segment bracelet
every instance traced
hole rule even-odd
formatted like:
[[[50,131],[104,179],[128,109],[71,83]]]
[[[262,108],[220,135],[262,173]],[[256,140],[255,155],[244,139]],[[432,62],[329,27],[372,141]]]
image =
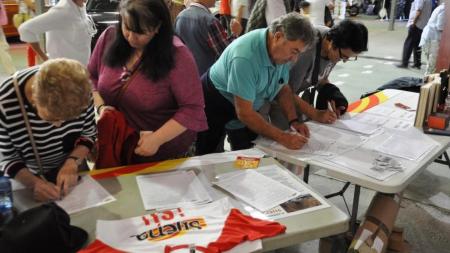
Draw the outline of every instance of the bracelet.
[[[295,122],[299,122],[299,119],[297,118],[295,118],[289,121],[289,126],[290,126]]]
[[[102,105],[99,105],[96,109],[97,114],[99,115],[100,113],[100,109],[106,105],[104,104],[100,104]]]
[[[68,159],[74,160],[78,167],[79,166],[82,164],[82,163],[84,159],[80,158],[79,157],[70,155],[70,156],[67,157],[66,160],[70,160]]]

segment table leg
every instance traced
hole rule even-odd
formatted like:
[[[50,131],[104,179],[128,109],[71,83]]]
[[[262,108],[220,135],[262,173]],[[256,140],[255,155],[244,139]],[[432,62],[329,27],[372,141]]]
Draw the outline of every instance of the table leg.
[[[437,159],[436,158],[434,162],[446,165],[450,168],[450,159],[448,155],[447,151],[444,151],[441,156]],[[444,156],[445,160],[441,159],[442,155]]]
[[[310,166],[311,165],[307,164],[304,169],[303,178],[304,182],[307,183],[308,183],[309,180]]]
[[[351,217],[350,222],[350,231],[354,237],[355,233],[356,235],[357,225],[357,218],[359,202],[360,192],[360,188],[362,188],[358,185],[355,185],[354,194],[353,200]]]

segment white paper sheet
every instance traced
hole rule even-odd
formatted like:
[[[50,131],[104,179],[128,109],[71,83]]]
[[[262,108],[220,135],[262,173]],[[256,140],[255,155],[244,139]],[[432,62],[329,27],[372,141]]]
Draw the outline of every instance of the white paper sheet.
[[[375,124],[371,124],[358,121],[354,119],[339,119],[334,123],[329,126],[333,127],[350,131],[362,134],[369,135],[373,134],[380,129],[380,126]]]
[[[378,155],[378,153],[370,150],[362,149],[354,149],[343,154],[332,158],[330,162],[337,164],[349,169],[363,174],[381,181],[385,180],[391,176],[399,172],[396,171],[388,171],[390,170],[382,171],[376,171],[372,169],[374,160]]]
[[[241,156],[261,158],[266,154],[264,152],[255,148],[251,148],[253,149],[248,149],[229,152],[209,154],[208,155],[198,156],[192,157],[188,159],[181,164],[176,167],[179,168],[186,168],[204,165],[207,165],[228,162],[236,160],[237,156]]]
[[[166,209],[179,207],[183,207],[207,203],[212,201],[212,199],[192,169],[187,171],[179,171],[164,173],[153,174],[138,176],[136,178],[145,209],[147,210],[158,209]]]
[[[424,134],[416,128],[412,128],[400,133],[393,133],[390,137],[385,139],[379,146],[375,147],[375,150],[390,155],[407,159],[412,160],[418,160],[435,147],[439,145],[438,143],[428,136]]]
[[[277,165],[269,165],[267,166],[260,167],[256,170],[262,174],[273,179],[282,184],[289,187],[294,190],[298,191],[301,195],[299,196],[261,213],[256,210],[247,210],[253,217],[265,219],[278,219],[290,216],[313,211],[324,208],[329,207],[329,206],[322,197],[311,191],[292,174],[284,170]]]
[[[273,150],[283,152],[304,159],[312,159],[315,157],[320,157],[333,156],[344,152],[348,150],[362,145],[367,139],[367,137],[357,135],[353,133],[328,126],[311,122],[308,122],[307,125],[310,131],[310,137],[307,144],[302,147],[301,149],[295,150],[288,149],[275,141],[260,137],[255,141],[256,144],[263,147],[268,147]]]
[[[81,179],[77,186],[66,196],[62,200],[54,202],[64,209],[67,213],[71,214],[85,209],[102,205],[117,200],[108,192],[95,180],[89,175],[81,176]]]
[[[240,173],[232,174],[226,177],[221,177],[220,180],[213,183],[224,189],[238,198],[251,205],[261,211],[265,211],[300,195],[300,193],[268,177],[261,174],[254,170],[245,170]]]

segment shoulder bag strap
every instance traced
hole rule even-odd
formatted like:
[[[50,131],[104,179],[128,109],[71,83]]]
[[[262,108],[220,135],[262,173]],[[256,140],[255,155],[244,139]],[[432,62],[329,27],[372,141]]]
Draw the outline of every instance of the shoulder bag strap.
[[[118,95],[117,93],[116,99],[117,103],[120,102],[121,99],[123,95],[127,89],[129,85],[134,78],[137,74],[138,73],[137,68],[128,78],[123,84],[120,89]]]
[[[315,56],[313,69],[311,77],[311,82],[312,86],[309,90],[309,101],[307,101],[311,104],[314,104],[314,100],[316,91],[317,90],[319,74],[320,64],[320,58],[322,43],[322,36],[319,31],[318,34],[318,41],[316,45],[316,54]]]
[[[25,108],[24,103],[19,87],[17,78],[19,71],[15,72],[12,78],[13,78],[13,82],[15,91],[19,102],[22,115],[23,115],[24,121],[26,125],[28,134],[32,147],[35,158],[39,169],[39,173],[42,178],[44,174],[43,169],[41,161],[32,132],[31,126]]]

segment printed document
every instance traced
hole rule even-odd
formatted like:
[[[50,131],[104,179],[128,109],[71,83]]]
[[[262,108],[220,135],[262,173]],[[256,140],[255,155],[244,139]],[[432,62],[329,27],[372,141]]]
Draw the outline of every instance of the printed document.
[[[307,125],[310,131],[310,137],[307,144],[300,149],[296,150],[292,150],[285,147],[275,141],[260,136],[255,142],[255,143],[262,148],[266,147],[275,151],[279,151],[304,159],[312,159],[315,157],[327,157],[336,155],[361,145],[367,140],[367,137],[353,134],[347,131],[345,131],[328,126],[311,122],[308,122]]]
[[[66,196],[61,200],[55,202],[68,213],[71,214],[85,209],[102,205],[117,200],[95,180],[89,175],[81,176],[81,179],[77,186]]]
[[[419,131],[415,128],[411,128],[407,134],[393,134],[377,147],[374,149],[380,152],[390,155],[399,157],[411,160],[417,160],[427,153],[439,144],[428,136]],[[412,132],[418,132],[415,134],[409,134]]]
[[[354,132],[366,135],[371,135],[378,131],[380,129],[380,125],[362,122],[359,121],[352,118],[348,118],[350,119],[341,119],[335,120],[337,121],[329,126],[333,127]]]
[[[153,174],[137,176],[136,178],[140,193],[146,210],[158,209],[159,210],[197,205],[208,203],[212,201],[212,199],[193,170],[179,171],[164,173]]]
[[[233,173],[220,177],[220,180],[214,183],[228,192],[259,210],[260,211],[265,211],[300,195],[301,193],[254,170],[245,170],[238,173]]]
[[[299,196],[291,199],[275,207],[263,212],[261,215],[254,212],[250,212],[251,215],[257,218],[268,219],[266,218],[278,219],[294,215],[313,211],[324,208],[329,207],[325,200],[317,194],[309,189],[304,183],[299,181],[299,179],[290,173],[276,165],[267,165],[269,166],[264,166],[257,169],[258,172],[271,178],[299,192]]]

